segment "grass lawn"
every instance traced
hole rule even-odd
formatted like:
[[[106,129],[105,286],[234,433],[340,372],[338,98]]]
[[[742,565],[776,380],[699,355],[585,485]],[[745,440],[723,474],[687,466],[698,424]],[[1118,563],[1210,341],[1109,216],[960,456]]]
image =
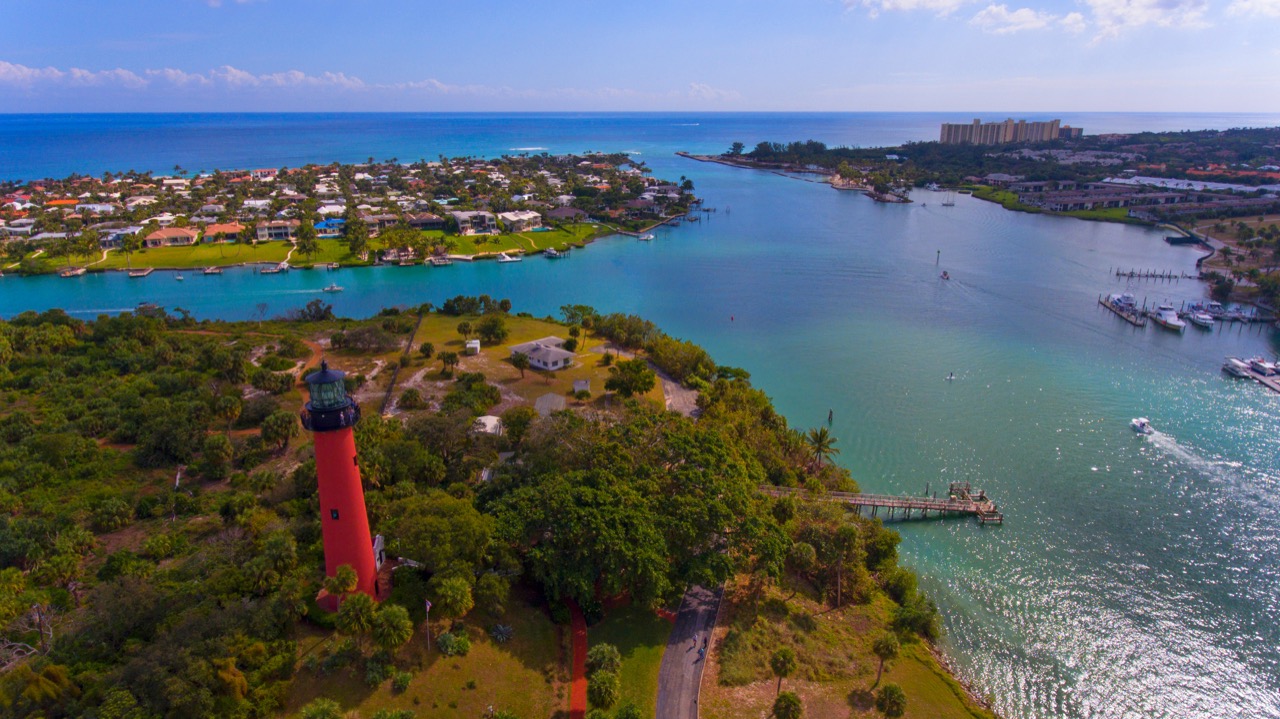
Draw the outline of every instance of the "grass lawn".
[[[588,630],[588,646],[606,642],[617,647],[622,657],[620,680],[622,695],[621,703],[632,702],[641,710],[642,716],[654,717],[660,664],[671,629],[671,623],[646,610],[629,606],[610,610],[603,621]]]
[[[120,250],[112,250],[105,261],[90,265],[92,269],[121,269],[130,266],[137,268],[153,267],[160,268],[197,268],[215,265],[229,265],[254,262],[282,262],[290,249],[290,244],[283,242],[269,242],[256,245],[233,243],[201,243],[194,245],[144,249],[133,252],[130,257]]]
[[[564,249],[571,244],[581,244],[609,231],[585,222],[543,232],[529,232],[491,236],[457,236],[452,238],[456,244],[453,254],[473,255],[480,254],[490,254],[518,250],[530,253],[543,250],[549,247]]]
[[[771,586],[758,603],[739,584],[731,583],[725,594],[726,604],[715,633],[713,654],[704,677],[701,706],[703,719],[743,719],[768,715],[779,686],[769,667],[769,657],[780,647],[789,646],[798,654],[797,672],[782,682],[782,688],[800,694],[808,718],[880,717],[873,705],[873,690],[878,662],[871,650],[872,641],[887,627],[892,603],[881,594],[867,605],[849,605],[836,610]],[[922,643],[904,643],[899,658],[887,666],[882,681],[899,683],[908,698],[906,717],[924,719],[992,719],[992,714],[974,704],[956,681],[946,674]]]
[[[502,391],[503,401],[493,412],[498,413],[518,403],[532,403],[545,394],[565,395],[567,407],[579,406],[579,401],[568,397],[575,380],[589,380],[591,396],[584,404],[603,407],[618,401],[612,395],[606,396],[604,385],[609,375],[608,367],[602,364],[603,355],[592,351],[602,344],[602,340],[588,333],[581,338],[575,363],[567,369],[556,371],[527,370],[523,375],[509,362],[510,346],[549,336],[568,338],[568,327],[541,319],[512,316],[505,317],[510,336],[498,346],[483,346],[480,355],[462,356],[466,345],[455,327],[465,320],[474,326],[480,318],[472,316],[454,317],[433,313],[425,317],[414,340],[414,365],[401,372],[401,378],[412,377],[426,366],[430,369],[423,379],[427,393],[442,396],[451,380],[439,373],[441,366],[436,358],[424,362],[415,349],[424,342],[432,342],[437,354],[441,351],[454,351],[462,357],[457,372],[481,372]],[[661,407],[666,405],[660,382],[656,382],[654,389],[642,398]]]
[[[567,704],[567,672],[561,660],[559,630],[541,610],[513,598],[506,614],[498,621],[513,626],[514,638],[505,644],[497,644],[486,634],[488,623],[467,621],[467,632],[473,646],[465,657],[443,657],[434,645],[428,652],[425,633],[420,625],[414,637],[397,657],[397,668],[414,674],[410,687],[402,693],[394,692],[388,680],[373,688],[365,682],[363,666],[351,666],[323,675],[304,668],[300,669],[292,685],[286,707],[286,716],[297,716],[301,708],[319,696],[337,701],[345,712],[354,711],[367,718],[380,709],[410,709],[421,719],[451,719],[455,717],[482,717],[490,706],[525,718],[550,717]],[[299,641],[299,655],[322,651],[331,634],[308,628]]]

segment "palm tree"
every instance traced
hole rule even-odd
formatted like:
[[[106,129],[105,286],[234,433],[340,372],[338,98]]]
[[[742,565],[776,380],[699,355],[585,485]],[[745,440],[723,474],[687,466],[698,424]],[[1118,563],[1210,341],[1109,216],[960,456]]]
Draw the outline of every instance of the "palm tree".
[[[795,652],[789,647],[783,647],[775,652],[770,659],[770,664],[774,674],[778,677],[777,694],[781,695],[781,684],[783,679],[793,673],[797,667],[797,658]]]
[[[812,455],[814,463],[820,466],[824,462],[839,454],[840,450],[834,447],[837,440],[831,434],[828,428],[820,427],[816,429],[810,429],[805,438],[806,443]]]
[[[873,686],[878,685],[882,675],[885,663],[894,659],[898,656],[900,647],[897,636],[890,632],[885,632],[873,642],[873,653],[879,658],[879,665],[876,680]]]

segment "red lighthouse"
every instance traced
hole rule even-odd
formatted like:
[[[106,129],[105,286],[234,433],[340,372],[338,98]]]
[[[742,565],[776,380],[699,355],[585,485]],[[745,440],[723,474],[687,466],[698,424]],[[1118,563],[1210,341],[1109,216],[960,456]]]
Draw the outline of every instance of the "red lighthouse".
[[[360,420],[360,408],[346,393],[343,372],[329,369],[326,362],[322,362],[320,370],[305,377],[311,398],[301,416],[303,426],[315,434],[315,448],[326,572],[327,576],[334,576],[340,566],[349,564],[355,571],[359,580],[355,589],[377,599],[376,587],[377,568],[363,493],[352,427]],[[323,597],[322,604],[330,611],[336,609],[339,598]]]

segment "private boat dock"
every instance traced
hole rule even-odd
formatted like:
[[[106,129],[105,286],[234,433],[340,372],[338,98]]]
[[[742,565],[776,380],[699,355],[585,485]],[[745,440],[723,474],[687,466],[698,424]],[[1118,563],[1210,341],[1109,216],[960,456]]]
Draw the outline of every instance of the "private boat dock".
[[[1142,269],[1131,269],[1126,271],[1117,267],[1114,271],[1116,277],[1121,278],[1150,280],[1173,281],[1184,279],[1199,279],[1198,275],[1177,272],[1170,270]]]
[[[1003,524],[1003,516],[996,504],[987,497],[984,490],[973,490],[968,482],[954,482],[949,485],[948,499],[939,499],[926,496],[919,497],[866,494],[862,493],[832,492],[810,495],[818,499],[850,505],[859,516],[863,515],[864,508],[869,509],[869,517],[877,517],[882,510],[887,512],[882,518],[910,520],[913,512],[919,512],[916,518],[926,519],[931,511],[939,518],[958,516],[972,516],[977,518],[981,524]],[[759,489],[764,493],[775,497],[808,495],[806,490],[782,487],[763,486]]]

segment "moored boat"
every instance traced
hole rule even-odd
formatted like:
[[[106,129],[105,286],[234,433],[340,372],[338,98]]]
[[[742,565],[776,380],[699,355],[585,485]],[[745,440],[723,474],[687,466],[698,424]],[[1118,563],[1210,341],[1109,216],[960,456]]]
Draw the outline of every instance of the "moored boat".
[[[1251,377],[1251,369],[1249,364],[1239,358],[1233,357],[1228,357],[1222,366],[1222,370],[1235,377],[1240,378],[1247,378]]]
[[[638,236],[638,239],[642,241],[650,241],[656,238],[652,233],[646,233]]]
[[[1215,322],[1214,318],[1206,312],[1202,311],[1188,313],[1187,319],[1193,324],[1201,328],[1210,329],[1214,326]]]
[[[86,274],[87,269],[83,267],[77,267],[73,268],[70,268],[63,270],[59,273],[59,276],[64,278],[77,277]]]
[[[519,256],[512,256],[505,253],[499,253],[496,260],[500,263],[505,263],[520,262],[523,258]]]
[[[1152,320],[1161,326],[1172,331],[1179,332],[1183,332],[1186,327],[1186,323],[1178,317],[1177,313],[1171,305],[1164,304],[1157,307],[1155,311],[1151,313]]]
[[[175,276],[175,280],[178,281],[184,281],[185,279],[184,275],[178,272]]]
[[[1277,372],[1277,365],[1259,356],[1247,360],[1248,366],[1256,372],[1265,376],[1275,375]]]
[[[547,248],[543,253],[550,259],[559,259],[563,258],[567,256],[567,251],[563,252],[557,250],[553,248]]]
[[[206,275],[219,275],[223,273],[222,267],[210,266],[203,269],[202,273]]]
[[[453,264],[453,262],[450,258],[443,256],[436,256],[429,259],[431,266],[448,266]]]

